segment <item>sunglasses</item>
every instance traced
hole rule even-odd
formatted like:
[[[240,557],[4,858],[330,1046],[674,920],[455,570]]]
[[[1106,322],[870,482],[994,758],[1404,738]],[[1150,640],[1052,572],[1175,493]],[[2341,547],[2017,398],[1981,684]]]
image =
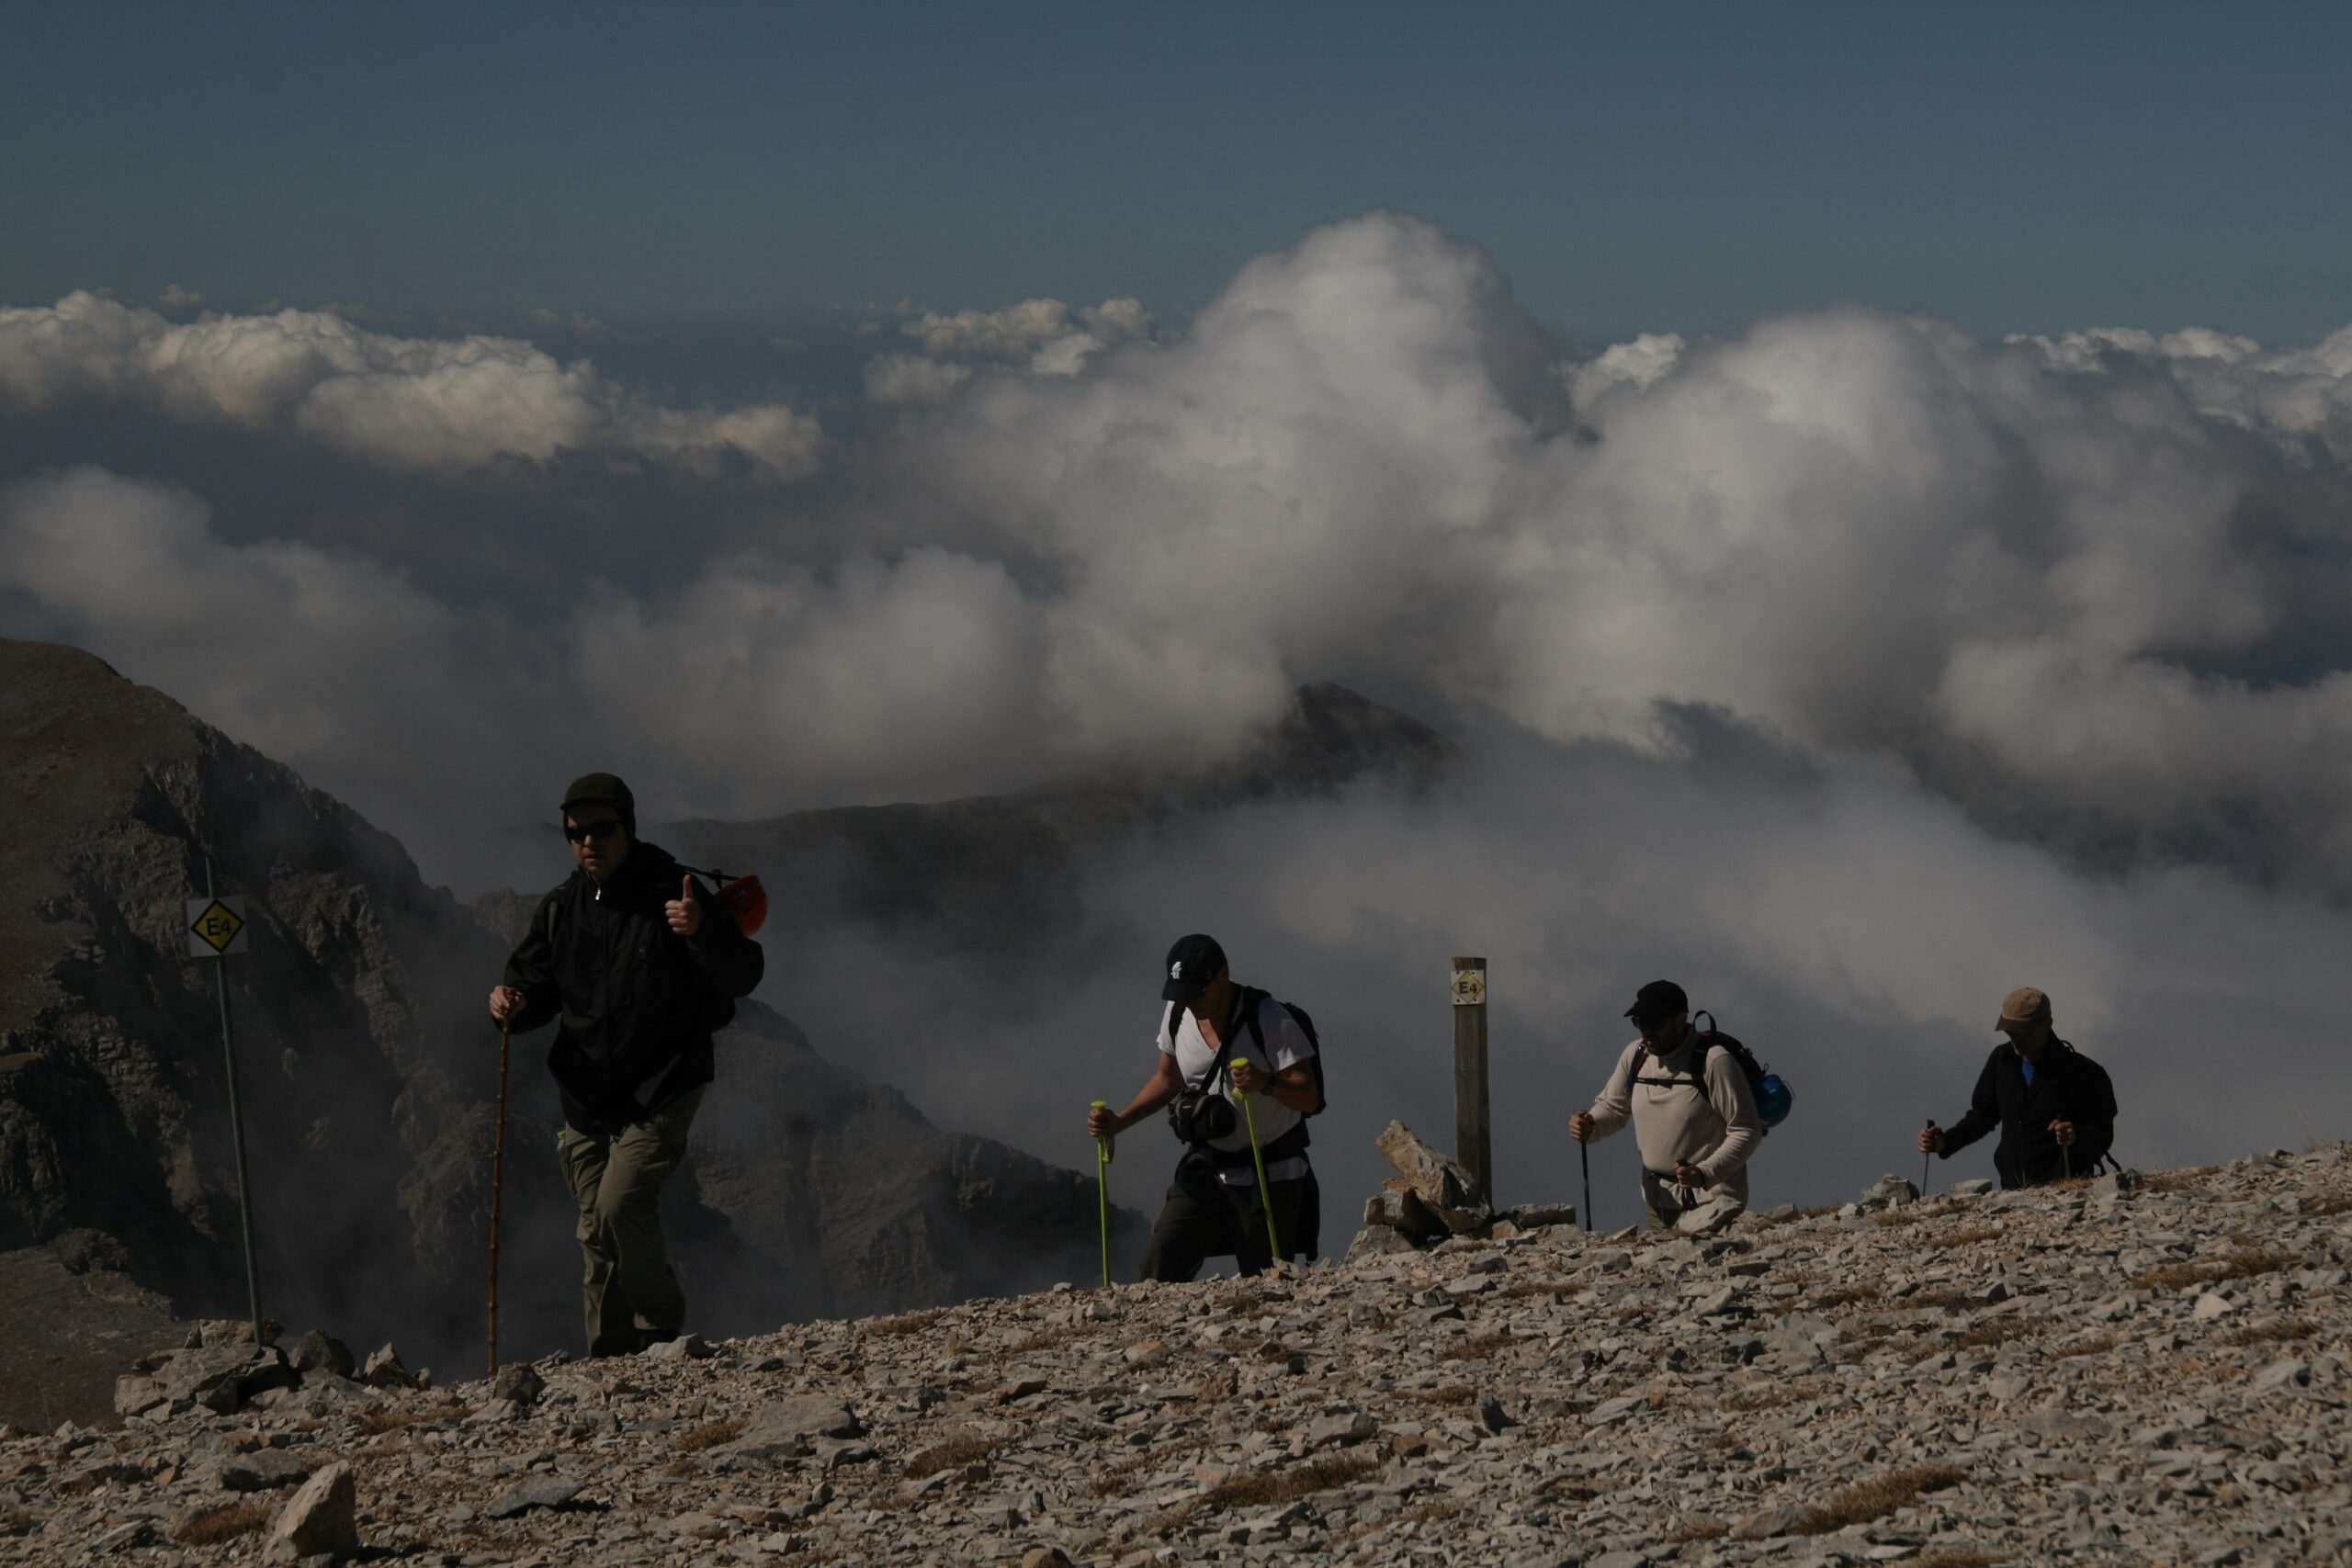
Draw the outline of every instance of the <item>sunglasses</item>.
[[[568,840],[577,843],[591,839],[605,839],[619,830],[621,824],[616,818],[579,825],[567,824],[563,830]]]

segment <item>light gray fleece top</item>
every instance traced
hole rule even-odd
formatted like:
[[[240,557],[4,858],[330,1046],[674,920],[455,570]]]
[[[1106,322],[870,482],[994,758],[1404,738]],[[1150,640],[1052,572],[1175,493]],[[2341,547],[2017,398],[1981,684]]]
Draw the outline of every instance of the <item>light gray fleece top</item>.
[[[1632,1120],[1643,1165],[1653,1177],[1669,1179],[1678,1159],[1693,1164],[1707,1174],[1713,1190],[1736,1195],[1744,1204],[1747,1196],[1747,1163],[1764,1132],[1745,1074],[1727,1050],[1707,1053],[1704,1095],[1690,1078],[1699,1033],[1693,1028],[1676,1050],[1663,1056],[1652,1054],[1642,1067],[1640,1083],[1628,1086],[1641,1042],[1628,1044],[1591,1107],[1596,1139],[1612,1134]],[[1674,1084],[1654,1084],[1648,1079],[1681,1079]]]

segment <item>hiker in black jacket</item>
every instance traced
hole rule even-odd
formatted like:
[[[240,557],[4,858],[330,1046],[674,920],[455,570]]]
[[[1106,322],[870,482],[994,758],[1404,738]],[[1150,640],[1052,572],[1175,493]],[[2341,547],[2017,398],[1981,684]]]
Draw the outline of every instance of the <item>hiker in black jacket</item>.
[[[2054,1034],[2051,999],[2040,989],[2023,987],[2007,994],[1996,1025],[2008,1042],[1994,1049],[1975,1086],[1969,1111],[1951,1129],[1925,1128],[1918,1138],[1921,1151],[1948,1157],[1997,1126],[2001,1134],[1993,1157],[2002,1188],[2041,1185],[2089,1172],[2110,1149],[2117,1108],[2111,1080],[2104,1068]]]
[[[557,1145],[577,1205],[590,1354],[627,1354],[679,1334],[685,1312],[683,1292],[667,1258],[657,1214],[660,1189],[682,1160],[692,1119],[714,1074],[712,1035],[763,976],[763,950],[666,851],[637,840],[633,796],[617,776],[595,773],[573,782],[560,807],[577,871],[542,900],[490,1001],[492,1020],[520,1033],[560,1019],[547,1061],[560,1091],[564,1119]]]

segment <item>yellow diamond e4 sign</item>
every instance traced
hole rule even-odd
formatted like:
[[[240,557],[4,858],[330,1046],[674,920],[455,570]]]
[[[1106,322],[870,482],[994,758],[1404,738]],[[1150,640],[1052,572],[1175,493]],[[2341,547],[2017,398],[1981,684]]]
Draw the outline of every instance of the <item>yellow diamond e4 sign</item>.
[[[201,958],[221,957],[247,951],[246,926],[243,897],[220,897],[186,900],[189,955]]]

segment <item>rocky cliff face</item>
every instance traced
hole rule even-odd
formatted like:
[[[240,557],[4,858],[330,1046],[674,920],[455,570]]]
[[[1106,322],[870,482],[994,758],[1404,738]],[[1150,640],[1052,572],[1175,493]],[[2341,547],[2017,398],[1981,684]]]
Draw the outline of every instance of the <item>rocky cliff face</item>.
[[[127,1273],[190,1314],[243,1312],[235,1184],[212,964],[185,957],[184,900],[202,888],[208,851],[221,891],[246,897],[252,953],[228,962],[266,1312],[289,1323],[329,1322],[357,1337],[401,1333],[425,1358],[478,1355],[498,1050],[481,1007],[511,938],[423,880],[401,845],[277,764],[198,722],[176,705],[71,649],[0,640],[0,1250],[27,1248],[78,1228],[116,1237]],[[922,1305],[1080,1274],[1095,1254],[1097,1224],[1091,1179],[931,1125],[899,1097],[822,1059],[786,1019],[753,1006],[718,1047],[724,1093],[703,1114],[672,1211],[697,1310],[729,1331],[808,1314]],[[547,1146],[558,1118],[536,1041],[515,1042],[505,1180],[501,1317],[508,1344],[535,1352],[577,1337],[577,1260],[566,1197]]]

